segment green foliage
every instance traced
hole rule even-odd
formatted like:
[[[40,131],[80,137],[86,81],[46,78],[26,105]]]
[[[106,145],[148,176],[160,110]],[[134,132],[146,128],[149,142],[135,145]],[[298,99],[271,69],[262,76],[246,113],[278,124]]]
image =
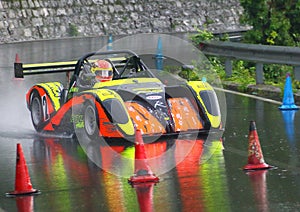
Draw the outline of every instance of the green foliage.
[[[285,80],[286,74],[288,73],[292,73],[293,71],[291,66],[275,64],[268,64],[270,65],[265,65],[264,69],[264,73],[265,81],[270,83],[277,84]]]
[[[232,76],[227,78],[226,80],[231,81],[237,82],[238,83],[245,87],[250,84],[256,84],[255,73],[255,67],[253,67],[247,68],[244,61],[238,60],[240,61],[234,61],[233,65],[233,69]]]
[[[215,57],[210,57],[208,58],[213,68],[221,79],[225,79],[226,77],[225,69],[224,64],[219,58]]]
[[[204,77],[205,77],[207,81],[213,84],[215,83],[218,84],[217,80],[224,77],[225,79],[225,69],[223,64],[221,60],[217,57],[210,56],[207,61],[202,61],[197,63],[196,61],[193,62],[194,68],[193,73],[189,75],[187,73],[183,72],[181,73],[183,78],[190,76],[192,80],[201,80],[203,76]],[[198,33],[194,35],[190,36],[190,40],[197,46],[202,42],[206,41],[215,40],[228,40],[228,34],[225,34],[221,36],[217,37],[211,32],[209,30],[205,29],[202,30],[198,29],[197,31]]]
[[[198,45],[202,42],[206,41],[215,40],[228,41],[229,39],[229,35],[227,33],[223,34],[222,34],[217,37],[211,32],[205,28],[203,29],[197,29],[197,34],[193,35],[192,35],[189,37],[192,42],[197,45]]]
[[[289,33],[291,36],[293,40],[295,45],[293,46],[300,46],[300,24],[299,13],[300,15],[300,1],[287,1],[286,4],[286,15],[290,22],[290,28]]]
[[[300,1],[272,0],[264,1],[266,0],[239,0],[244,9],[244,13],[241,19],[242,22],[251,26],[254,27],[246,33],[244,37],[244,42],[258,44],[285,46],[300,46],[300,21],[299,17],[300,11]],[[266,84],[278,85],[281,88],[285,81],[285,77],[287,72],[293,73],[292,67],[283,65],[274,64],[264,65],[264,78]],[[299,83],[300,82],[294,81],[293,86],[297,88]]]
[[[120,0],[116,0],[115,3],[117,5],[123,5],[122,1]]]
[[[79,35],[78,29],[76,25],[72,24],[69,24],[69,34],[71,37],[75,37]]]
[[[212,74],[208,74],[208,70],[213,69],[217,73],[219,78],[223,81],[232,81],[237,83],[241,85],[242,91],[246,89],[247,85],[256,83],[255,63],[246,61],[233,61],[232,72],[232,76],[227,77],[225,71],[224,61],[220,58],[212,56],[208,56],[208,60],[212,68],[208,67],[200,69],[196,67],[193,71],[197,75],[192,75],[192,77],[196,77],[198,75],[199,80],[203,76],[207,77],[208,82],[212,83],[216,77]],[[273,64],[268,64],[264,66],[264,80],[265,84],[269,84],[283,88],[285,82],[285,78],[287,73],[293,73],[292,66]],[[206,30],[198,30],[199,34],[194,35],[190,37],[193,43],[197,46],[204,41],[215,40],[219,40],[224,38],[217,38],[210,32]],[[279,40],[278,36],[280,36],[275,30],[271,31],[266,41],[269,44],[275,44]],[[293,80],[293,88],[299,89],[300,85],[299,81]],[[188,74],[183,72],[181,76],[185,78],[189,76]],[[250,32],[247,36],[251,35]]]
[[[254,28],[245,34],[244,41],[248,43],[271,45],[294,46],[299,45],[299,37],[298,37],[300,30],[300,18],[299,20],[300,5],[299,1],[270,0],[267,1],[263,0],[239,0],[244,9],[244,13],[241,19],[241,23],[248,24]]]
[[[190,36],[191,41],[195,44],[197,45],[204,41],[208,41],[213,39],[214,37],[213,33],[205,29],[203,30],[197,29],[197,32],[199,32],[195,35]]]
[[[176,66],[165,66],[163,70],[173,74],[176,74],[182,78],[190,81],[197,80],[201,80],[198,73],[198,69],[197,68],[191,69],[182,69],[182,67]]]
[[[220,83],[219,78],[220,80],[220,75],[226,76],[225,75],[225,73],[224,68],[220,62],[216,57],[214,57],[209,60],[193,61],[192,62],[192,68],[190,69],[184,69],[180,66],[166,66],[164,67],[164,71],[173,74],[177,75],[180,77],[189,81],[196,81],[201,80],[205,77],[206,81],[212,84],[219,85]]]
[[[169,73],[173,74],[177,74],[181,71],[181,67],[173,65],[167,65],[163,67],[163,71],[169,72]]]
[[[195,70],[182,70],[178,75],[183,78],[189,80],[189,81],[200,80],[199,76],[196,74]]]

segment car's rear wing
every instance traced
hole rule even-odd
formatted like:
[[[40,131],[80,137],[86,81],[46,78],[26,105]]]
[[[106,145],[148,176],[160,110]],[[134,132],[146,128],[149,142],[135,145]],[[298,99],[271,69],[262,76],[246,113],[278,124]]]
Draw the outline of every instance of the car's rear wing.
[[[75,66],[77,62],[78,61],[58,62],[45,63],[29,64],[24,64],[20,62],[16,61],[14,64],[14,72],[15,78],[24,78],[25,75],[31,75],[42,74],[53,73],[70,72],[75,70]]]
[[[126,62],[126,57],[124,55],[135,56],[137,57],[136,53],[133,52],[129,50],[112,51],[111,49],[111,51],[103,52],[92,52],[88,53],[82,57],[77,61],[57,62],[44,63],[30,64],[24,64],[19,61],[18,55],[16,55],[16,59],[14,65],[14,74],[16,78],[24,78],[25,75],[47,74],[51,73],[70,72],[75,71],[75,74],[79,74],[80,65],[79,67],[75,66],[78,64],[83,64],[83,60],[84,61],[88,58],[94,55],[107,55],[112,57],[113,58],[108,57],[109,61],[113,61],[114,65],[117,69],[125,66],[127,61]],[[90,62],[91,62],[96,59],[91,58]],[[119,54],[124,54],[122,55],[124,56],[119,56]]]

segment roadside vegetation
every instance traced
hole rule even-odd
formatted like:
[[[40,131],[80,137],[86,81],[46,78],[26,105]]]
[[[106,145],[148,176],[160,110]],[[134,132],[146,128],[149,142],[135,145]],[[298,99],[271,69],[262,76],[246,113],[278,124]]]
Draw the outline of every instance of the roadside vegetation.
[[[300,21],[299,17],[300,11],[300,1],[268,0],[240,0],[241,5],[244,7],[244,12],[241,18],[241,22],[246,25],[252,26],[252,29],[245,33],[241,42],[245,43],[269,45],[300,47]],[[232,75],[226,78],[224,62],[224,58],[220,58],[211,56],[208,58],[211,63],[218,74],[222,81],[230,81],[239,84],[242,90],[251,84],[255,84],[255,64],[251,62],[237,60],[232,63]],[[293,88],[295,91],[300,88],[300,82],[295,80],[293,76],[293,67],[291,66],[274,64],[264,64],[264,84],[271,85],[282,88],[282,91],[285,83],[286,74],[290,73],[293,80]],[[228,36],[218,37],[220,36],[215,36],[204,27],[204,29],[198,29],[198,34],[189,37],[196,46],[205,41],[216,40],[228,40]]]

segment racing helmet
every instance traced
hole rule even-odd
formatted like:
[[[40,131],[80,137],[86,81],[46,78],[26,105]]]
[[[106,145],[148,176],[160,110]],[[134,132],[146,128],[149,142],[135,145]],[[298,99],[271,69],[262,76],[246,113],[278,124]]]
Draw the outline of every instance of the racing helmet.
[[[112,80],[113,74],[113,70],[111,65],[108,61],[104,60],[97,60],[97,61],[93,63],[91,68],[91,72],[95,74],[95,77],[96,81],[101,82],[109,81]]]

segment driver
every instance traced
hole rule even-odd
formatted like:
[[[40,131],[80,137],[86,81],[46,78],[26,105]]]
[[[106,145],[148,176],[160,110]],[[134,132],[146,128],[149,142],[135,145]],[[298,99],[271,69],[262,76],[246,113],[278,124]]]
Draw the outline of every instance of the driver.
[[[95,76],[96,83],[99,82],[111,81],[113,77],[113,71],[112,66],[108,61],[104,60],[98,60],[92,64],[91,71]]]

